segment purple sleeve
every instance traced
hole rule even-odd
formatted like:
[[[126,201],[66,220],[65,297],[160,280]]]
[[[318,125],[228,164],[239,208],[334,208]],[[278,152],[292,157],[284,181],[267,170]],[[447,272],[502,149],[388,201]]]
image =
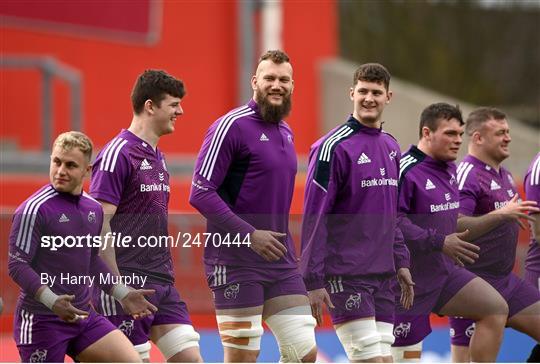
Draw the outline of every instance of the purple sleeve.
[[[307,290],[311,290],[323,288],[325,275],[324,263],[327,252],[327,237],[328,233],[326,223],[326,215],[331,211],[335,198],[338,163],[335,154],[331,160],[330,175],[328,179],[328,183],[322,183],[323,178],[318,181],[316,177],[318,159],[317,157],[318,149],[314,149],[311,154],[306,185],[303,214],[301,241],[302,254],[300,264],[300,268]]]
[[[407,216],[410,212],[410,205],[415,197],[413,192],[414,188],[414,183],[405,176],[401,178],[400,185],[398,203],[398,225],[403,235],[405,241],[410,250],[427,252],[432,251],[441,251],[444,243],[445,235],[437,233],[436,229],[424,229],[413,223]]]
[[[410,268],[410,252],[405,244],[403,235],[400,229],[396,226],[395,232],[394,251],[393,256],[394,254],[394,259],[395,267],[396,271],[401,268]]]
[[[208,220],[227,231],[234,233],[249,234],[256,230],[254,227],[235,214],[216,191],[222,183],[236,155],[241,152],[242,145],[240,131],[234,122],[228,129],[220,128],[219,120],[211,126],[206,135],[196,162],[189,200],[190,204],[200,212]]]
[[[98,156],[94,162],[90,187],[90,193],[93,198],[107,202],[117,206],[119,205],[125,186],[129,179],[131,170],[129,159],[122,148],[117,155],[117,158],[107,164],[107,158],[104,160],[103,156],[109,148],[105,148]]]
[[[34,297],[37,291],[42,285],[39,276],[31,266],[31,262],[37,253],[40,245],[41,228],[43,216],[38,212],[34,215],[28,213],[24,214],[19,211],[14,214],[9,240],[9,248],[8,269],[10,277],[30,296]]]
[[[480,193],[478,184],[474,181],[474,177],[473,173],[470,173],[470,176],[465,176],[466,180],[464,182],[462,186],[460,184],[460,204],[459,213],[463,215],[470,216],[474,215],[474,211],[476,210],[477,201],[479,200],[479,193]]]

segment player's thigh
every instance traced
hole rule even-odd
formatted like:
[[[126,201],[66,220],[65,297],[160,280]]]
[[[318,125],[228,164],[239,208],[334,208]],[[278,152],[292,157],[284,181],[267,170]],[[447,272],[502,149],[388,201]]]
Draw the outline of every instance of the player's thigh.
[[[77,355],[77,360],[81,362],[141,362],[139,355],[135,350],[132,344],[123,333],[118,330],[113,330],[89,346]]]
[[[461,289],[440,309],[439,313],[443,315],[452,316],[460,316],[476,320],[480,319],[488,315],[508,315],[508,307],[504,299],[491,285],[481,278],[477,277],[472,280]]]
[[[533,304],[525,308],[519,312],[508,319],[508,326],[509,326],[528,335],[534,339],[538,342],[540,342],[540,301],[538,301]]]

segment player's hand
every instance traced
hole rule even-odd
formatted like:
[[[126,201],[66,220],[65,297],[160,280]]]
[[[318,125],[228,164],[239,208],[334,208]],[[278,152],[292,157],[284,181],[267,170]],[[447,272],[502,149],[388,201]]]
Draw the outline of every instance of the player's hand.
[[[272,231],[264,230],[256,230],[250,234],[250,248],[266,260],[270,262],[277,261],[283,257],[287,252],[286,247],[277,239],[286,237],[286,234]]]
[[[444,242],[442,252],[451,258],[459,265],[463,267],[465,263],[469,264],[473,264],[479,257],[478,253],[481,249],[476,245],[467,242],[461,239],[466,239],[468,234],[469,234],[469,230],[466,230],[460,233],[454,233],[446,236]]]
[[[400,302],[404,309],[408,310],[412,307],[414,300],[414,287],[415,283],[413,282],[411,274],[409,268],[400,268],[397,272],[397,279],[401,289],[401,293]]]
[[[140,319],[149,316],[157,311],[157,307],[152,304],[146,300],[145,296],[154,294],[156,290],[150,289],[137,289],[139,290],[132,289],[120,302],[123,308],[126,313],[131,315],[135,319]]]
[[[71,303],[75,297],[74,295],[67,295],[63,294],[65,295],[60,295],[53,305],[52,310],[59,318],[66,322],[73,323],[79,320],[88,318],[89,313],[85,311],[75,308]]]
[[[534,222],[534,217],[527,214],[530,213],[536,213],[540,212],[540,208],[537,207],[537,202],[528,200],[524,201],[519,201],[519,195],[516,193],[512,198],[506,205],[501,208],[494,211],[493,214],[499,214],[510,220],[515,220],[519,224],[521,228],[526,229],[527,227],[525,223],[520,219],[525,219]]]
[[[323,312],[323,304],[324,304],[331,308],[335,308],[331,301],[328,293],[325,288],[320,288],[312,291],[308,291],[308,295],[311,307],[312,315],[317,321],[317,325],[321,326],[323,322],[322,316]]]

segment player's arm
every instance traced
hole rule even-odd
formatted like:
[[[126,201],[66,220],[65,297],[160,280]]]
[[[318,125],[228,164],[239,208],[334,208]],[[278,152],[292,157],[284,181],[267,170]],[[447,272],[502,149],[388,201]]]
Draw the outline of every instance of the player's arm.
[[[71,301],[74,299],[74,295],[58,295],[53,292],[52,289],[42,282],[41,278],[33,268],[31,264],[40,249],[47,249],[46,239],[42,239],[43,235],[43,217],[39,210],[36,215],[20,213],[16,213],[14,216],[9,239],[9,249],[8,268],[9,276],[29,295],[46,306],[63,320],[69,322],[73,322],[88,315],[88,312],[78,309],[71,305]],[[33,224],[29,223],[33,218],[35,219]],[[44,246],[41,247],[42,242]]]
[[[101,233],[101,239],[102,245],[99,252],[99,255],[116,276],[120,274],[116,261],[115,248],[113,243],[112,245],[112,238],[108,238],[108,237],[112,231],[111,229],[110,222],[113,217],[116,213],[117,207],[111,203],[101,200],[99,200],[102,206],[104,216],[103,217],[103,221]]]
[[[460,215],[458,219],[458,231],[461,232],[469,229],[468,239],[474,240],[480,237],[504,223],[511,221],[518,223],[522,228],[526,227],[520,219],[525,219],[533,222],[535,218],[527,213],[538,213],[540,210],[537,206],[537,202],[533,201],[521,201],[516,193],[512,198],[506,205],[499,209],[494,210],[487,214],[479,216],[470,216],[463,214]]]
[[[214,224],[233,234],[250,235],[250,248],[268,261],[276,261],[282,258],[286,253],[286,248],[278,239],[285,237],[287,233],[262,230],[258,230],[239,216],[234,213],[217,191],[222,184],[230,167],[237,156],[242,154],[244,146],[238,125],[234,123],[228,128],[223,128],[223,121],[213,124],[206,135],[196,163],[189,200],[190,204],[200,212],[203,216]]]

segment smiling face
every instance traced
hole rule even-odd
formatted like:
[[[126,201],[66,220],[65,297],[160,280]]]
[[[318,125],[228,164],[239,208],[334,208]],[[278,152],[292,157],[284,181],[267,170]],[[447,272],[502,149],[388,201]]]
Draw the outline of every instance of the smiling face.
[[[264,60],[259,63],[256,73],[252,78],[251,83],[254,94],[253,98],[259,106],[261,115],[265,121],[277,123],[289,114],[291,107],[291,96],[294,86],[294,82],[292,78],[292,67],[290,63],[284,62],[278,64],[270,60]]]
[[[172,96],[167,93],[165,97],[159,104],[159,106],[152,102],[152,108],[155,132],[159,136],[167,134],[174,132],[175,128],[175,124],[179,116],[183,114],[183,110],[181,106],[181,98]]]
[[[482,149],[483,153],[496,163],[500,163],[510,156],[509,147],[511,140],[509,127],[506,119],[498,120],[492,118],[485,122],[473,135],[473,140],[481,150]]]
[[[77,195],[82,193],[83,178],[90,173],[91,167],[88,157],[84,155],[82,151],[78,148],[65,149],[58,145],[55,145],[52,151],[50,166],[50,174],[49,174],[51,183],[57,191]]]
[[[350,97],[353,102],[354,106],[353,116],[359,121],[366,126],[376,128],[380,128],[382,114],[385,107],[390,101],[392,93],[386,89],[383,83],[373,82],[358,80],[355,86],[350,91]]]
[[[427,127],[423,127],[422,132],[422,138],[426,145],[428,154],[436,160],[445,161],[453,161],[457,159],[460,146],[462,143],[462,136],[464,132],[464,126],[455,118],[449,119],[439,119],[436,130],[432,131]]]

